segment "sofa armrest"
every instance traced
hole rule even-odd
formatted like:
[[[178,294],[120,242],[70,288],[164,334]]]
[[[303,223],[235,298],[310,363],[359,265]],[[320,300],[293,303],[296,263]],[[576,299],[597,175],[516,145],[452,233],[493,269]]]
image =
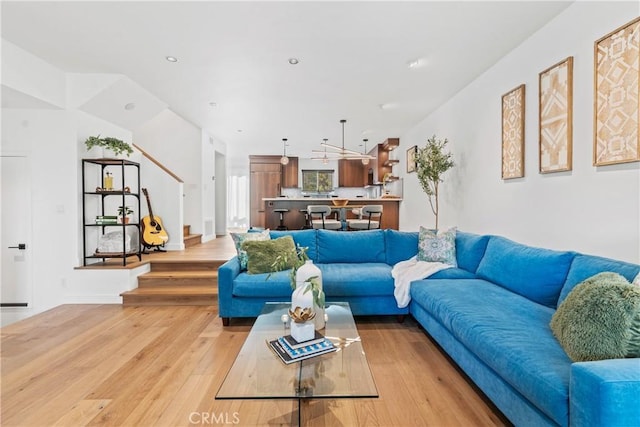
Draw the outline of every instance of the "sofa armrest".
[[[219,315],[221,318],[230,317],[232,300],[233,282],[236,277],[240,274],[240,264],[237,256],[235,256],[218,268],[218,299]]]
[[[573,363],[571,367],[570,388],[570,414],[569,418],[571,426],[630,426],[640,424],[640,405],[637,400],[640,395],[640,357],[631,359],[615,359],[587,362]]]

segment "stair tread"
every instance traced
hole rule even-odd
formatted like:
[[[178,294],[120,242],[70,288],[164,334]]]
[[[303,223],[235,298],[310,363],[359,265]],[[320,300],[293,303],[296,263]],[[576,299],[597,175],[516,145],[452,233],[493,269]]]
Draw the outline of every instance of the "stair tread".
[[[202,237],[202,234],[187,234],[182,238],[185,240],[194,239]]]
[[[199,286],[193,285],[191,286],[169,286],[147,287],[138,288],[128,291],[126,291],[120,294],[121,296],[138,295],[218,295],[217,287],[211,286]]]
[[[179,270],[175,271],[151,271],[138,276],[138,279],[142,279],[144,280],[148,279],[163,278],[177,278],[175,279],[184,278],[217,278],[218,274],[216,270],[186,270],[182,271]]]

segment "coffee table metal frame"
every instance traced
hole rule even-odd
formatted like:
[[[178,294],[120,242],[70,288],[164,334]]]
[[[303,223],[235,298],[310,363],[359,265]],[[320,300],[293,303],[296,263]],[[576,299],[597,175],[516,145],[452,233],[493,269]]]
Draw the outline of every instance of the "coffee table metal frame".
[[[378,393],[348,302],[328,302],[325,311],[328,317],[323,334],[338,347],[338,351],[286,365],[269,349],[268,342],[290,332],[282,320],[282,315],[287,313],[291,303],[267,302],[256,320],[232,366],[221,385],[215,399],[292,399],[298,401],[297,419],[299,426],[301,421],[301,400],[306,399],[368,398],[378,398]]]

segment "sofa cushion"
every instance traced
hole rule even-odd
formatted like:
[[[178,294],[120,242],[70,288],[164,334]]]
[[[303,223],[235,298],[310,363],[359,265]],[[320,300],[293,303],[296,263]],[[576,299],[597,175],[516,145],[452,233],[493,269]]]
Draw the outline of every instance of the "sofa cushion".
[[[336,263],[334,264],[317,264],[322,273],[323,290],[327,296],[332,298],[341,297],[361,296],[365,297],[382,296],[393,296],[394,288],[394,281],[391,275],[392,268],[388,264],[382,263]]]
[[[561,304],[574,287],[586,279],[598,273],[606,271],[615,272],[623,276],[631,282],[640,271],[640,265],[615,260],[591,255],[577,254],[573,260],[558,300],[558,306]]]
[[[469,271],[465,270],[461,268],[452,268],[454,267],[441,270],[429,276],[428,279],[474,279],[478,277],[475,274]]]
[[[305,230],[293,230],[279,231],[273,230],[269,232],[272,239],[278,238],[289,234],[293,239],[296,246],[305,247],[307,248],[307,257],[317,263],[317,240],[316,231],[311,229]]]
[[[289,276],[290,270],[286,270],[275,273],[255,274],[249,274],[245,272],[240,273],[234,280],[232,294],[236,297],[273,298],[278,298],[279,300],[286,301],[291,299],[292,290]]]
[[[291,236],[283,236],[276,239],[261,241],[254,241],[248,240],[242,243],[242,249],[246,252],[248,257],[247,270],[248,274],[258,274],[286,270],[293,268],[297,260],[297,255],[295,245]],[[278,261],[280,256],[284,257]]]
[[[394,265],[401,261],[407,260],[416,255],[418,251],[418,232],[406,232],[389,229],[385,229],[386,262],[390,265]]]
[[[456,254],[458,266],[459,267],[470,272],[475,273],[486,250],[489,239],[488,235],[483,236],[458,230],[456,234]]]
[[[568,389],[571,361],[553,336],[548,324],[554,312],[552,308],[537,304],[526,298],[494,284],[481,279],[441,280],[429,279],[413,282],[411,287],[412,305],[418,304],[434,317],[480,360],[533,404],[537,408],[559,424],[565,424],[568,417]]]
[[[478,267],[476,274],[480,277],[549,307],[555,307],[562,287],[565,281],[574,253],[532,247],[521,244],[499,236],[491,236],[484,255]]]
[[[577,361],[587,361],[631,357],[640,357],[640,289],[630,284],[622,275],[610,272],[603,272],[591,277],[575,287],[559,307],[553,316],[550,325],[554,335],[572,360]]]
[[[318,252],[318,263],[326,264],[331,263],[383,263],[386,261],[385,252],[385,245],[384,230],[348,231],[334,231],[321,229],[317,230]]]
[[[440,262],[457,267],[456,252],[456,227],[443,231],[435,231],[421,226],[419,232],[417,261]]]
[[[242,245],[244,241],[249,240],[253,241],[256,240],[266,240],[270,239],[270,235],[269,230],[264,230],[260,232],[251,231],[244,233],[230,233],[236,249],[238,258],[240,265],[241,270],[246,270],[247,266],[248,259],[246,251],[242,249]]]

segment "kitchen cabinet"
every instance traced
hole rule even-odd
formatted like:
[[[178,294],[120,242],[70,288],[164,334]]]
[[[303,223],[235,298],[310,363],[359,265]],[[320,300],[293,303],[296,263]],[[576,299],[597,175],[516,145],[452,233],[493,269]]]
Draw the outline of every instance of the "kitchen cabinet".
[[[369,184],[381,183],[386,175],[388,181],[398,180],[398,177],[392,168],[400,162],[392,152],[399,146],[399,138],[388,138],[383,142],[374,147],[369,153],[377,158],[377,160],[372,162],[375,167],[373,171],[373,180],[369,179]]]
[[[338,161],[338,187],[362,187],[367,184],[367,173],[370,165],[364,165],[361,160],[349,160],[343,159]],[[374,159],[370,163],[375,161]]]
[[[298,157],[289,157],[289,164],[282,166],[282,188],[294,188],[298,187]]]
[[[281,196],[282,188],[298,187],[298,157],[289,157],[289,163],[283,166],[280,162],[281,156],[271,155],[250,155],[250,225],[254,227],[265,227],[266,222],[263,198],[276,197]]]

